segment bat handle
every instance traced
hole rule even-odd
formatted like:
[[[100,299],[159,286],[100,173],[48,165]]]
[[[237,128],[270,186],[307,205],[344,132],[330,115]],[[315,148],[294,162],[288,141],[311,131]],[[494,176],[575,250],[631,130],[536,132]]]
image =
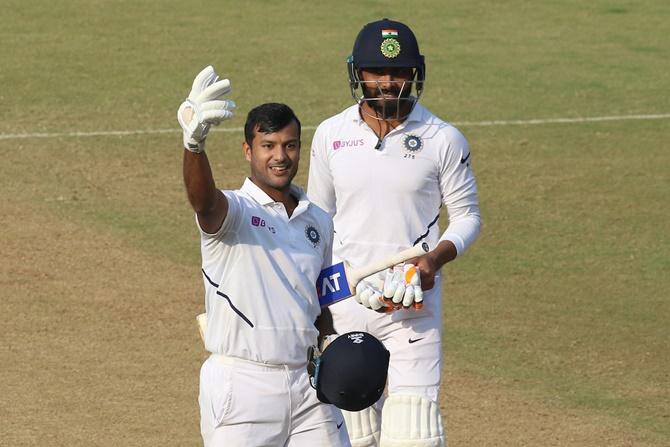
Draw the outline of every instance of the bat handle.
[[[419,245],[417,245],[397,253],[391,256],[385,260],[386,265],[377,271],[383,270],[383,269],[400,263],[412,258],[423,255],[429,251],[429,245],[425,242],[423,242]]]
[[[429,251],[429,246],[425,241],[420,244],[389,256],[381,260],[354,270],[351,272],[350,279],[350,285],[353,290],[360,280],[366,277],[390,267],[415,257],[423,255]]]

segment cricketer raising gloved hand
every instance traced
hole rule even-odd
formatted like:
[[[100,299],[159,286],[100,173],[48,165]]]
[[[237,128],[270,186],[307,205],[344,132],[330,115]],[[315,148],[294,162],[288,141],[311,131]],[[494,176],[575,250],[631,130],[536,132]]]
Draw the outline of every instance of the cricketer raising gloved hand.
[[[183,142],[186,149],[192,152],[199,153],[204,150],[205,140],[211,125],[218,125],[223,121],[232,117],[236,106],[234,101],[220,99],[232,90],[228,79],[220,79],[211,65],[203,69],[194,79],[191,91],[188,97],[180,106],[177,113],[179,123],[183,130]]]

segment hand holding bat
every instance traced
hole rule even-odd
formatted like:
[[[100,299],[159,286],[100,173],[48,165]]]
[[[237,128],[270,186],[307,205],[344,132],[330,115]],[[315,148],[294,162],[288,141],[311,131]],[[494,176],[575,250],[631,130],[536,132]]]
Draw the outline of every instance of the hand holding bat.
[[[386,313],[401,309],[421,309],[423,305],[423,292],[421,288],[420,272],[418,267],[412,263],[402,263],[389,268],[384,272],[369,277],[357,284],[355,298],[358,303],[377,312]]]
[[[428,244],[424,242],[421,245],[415,246],[365,266],[357,268],[352,268],[347,262],[341,262],[332,266],[322,270],[317,280],[317,294],[322,307],[328,306],[336,302],[347,298],[355,294],[356,287],[361,280],[373,274],[415,257],[425,254],[429,249]]]

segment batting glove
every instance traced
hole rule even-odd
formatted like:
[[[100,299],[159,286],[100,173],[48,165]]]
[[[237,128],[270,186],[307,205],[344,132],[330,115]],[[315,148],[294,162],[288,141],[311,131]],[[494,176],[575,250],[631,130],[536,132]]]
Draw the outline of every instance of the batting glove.
[[[186,149],[192,152],[199,153],[203,151],[206,138],[211,125],[218,125],[223,121],[232,117],[236,106],[234,101],[220,99],[232,90],[228,79],[219,80],[219,77],[212,66],[206,66],[196,77],[193,83],[191,91],[187,99],[180,105],[177,115],[179,123],[183,130],[183,142]]]
[[[423,292],[421,288],[420,271],[418,266],[411,264],[401,263],[387,270],[383,288],[383,296],[386,301],[392,303],[392,306],[397,309],[402,307],[406,309],[410,308],[419,309],[423,308]]]
[[[367,308],[380,312],[388,312],[393,310],[393,305],[385,300],[383,297],[383,279],[379,275],[375,274],[368,277],[358,283],[354,297],[357,302]]]

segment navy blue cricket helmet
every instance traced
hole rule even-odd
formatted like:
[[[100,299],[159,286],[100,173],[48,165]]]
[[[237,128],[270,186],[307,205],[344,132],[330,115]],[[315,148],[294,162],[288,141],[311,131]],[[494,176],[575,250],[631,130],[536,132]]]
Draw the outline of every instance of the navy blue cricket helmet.
[[[320,356],[310,358],[308,368],[312,385],[316,390],[318,399],[325,403],[332,404],[341,409],[349,411],[360,411],[374,404],[383,394],[386,384],[390,356],[389,352],[377,338],[366,332],[351,332],[339,336],[326,347]]]
[[[426,73],[424,57],[420,52],[417,40],[411,29],[403,23],[384,18],[384,19],[366,24],[359,33],[355,41],[352,53],[347,60],[349,78],[352,95],[357,102],[362,99],[355,94],[361,82],[358,70],[364,68],[384,68],[388,67],[407,68],[413,68],[415,72],[413,81],[415,85],[417,99],[421,96]]]

